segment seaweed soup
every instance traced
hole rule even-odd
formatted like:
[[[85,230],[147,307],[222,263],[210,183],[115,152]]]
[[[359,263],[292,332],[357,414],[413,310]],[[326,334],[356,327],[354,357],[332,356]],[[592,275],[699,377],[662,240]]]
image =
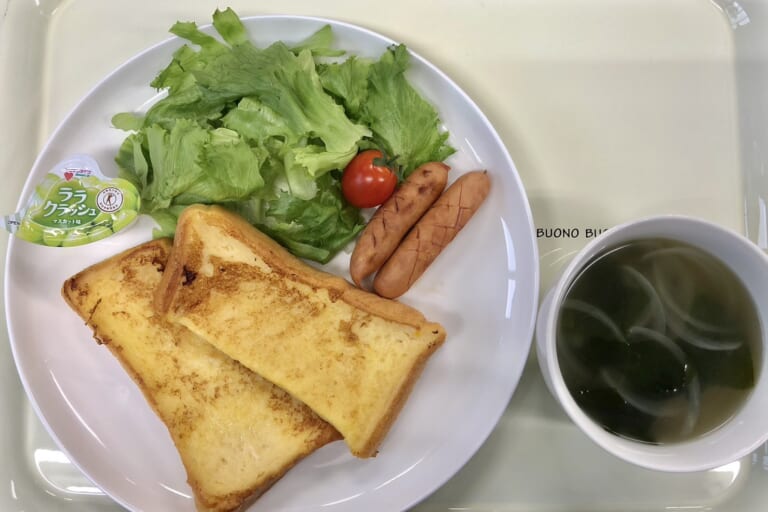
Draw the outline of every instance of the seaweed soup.
[[[563,376],[570,393],[584,412],[605,429],[625,438],[656,444],[680,442],[700,436],[716,429],[737,413],[755,385],[760,368],[761,352],[761,325],[754,302],[741,280],[718,259],[697,247],[666,239],[643,239],[608,249],[594,258],[575,279],[566,294],[557,323],[557,354]]]

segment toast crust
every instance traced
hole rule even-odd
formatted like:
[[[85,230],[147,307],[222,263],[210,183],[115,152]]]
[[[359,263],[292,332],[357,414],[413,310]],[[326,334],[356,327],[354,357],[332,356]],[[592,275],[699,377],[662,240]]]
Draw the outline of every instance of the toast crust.
[[[373,456],[398,415],[429,358],[445,339],[445,331],[441,325],[426,320],[422,313],[404,304],[360,290],[344,279],[309,266],[239,216],[220,207],[195,205],[185,209],[179,219],[172,252],[160,286],[156,289],[155,306],[172,321],[185,326],[231,357],[301,400],[341,432],[354,455],[361,457]]]
[[[199,510],[220,512],[237,510],[265,492],[292,467],[307,455],[324,445],[341,438],[338,432],[301,403],[217,350],[183,327],[169,323],[153,309],[153,293],[160,281],[171,247],[171,241],[163,239],[140,245],[86,269],[66,281],[62,289],[63,298],[91,329],[97,342],[106,346],[135,382],[154,411],[165,424],[180,455]]]

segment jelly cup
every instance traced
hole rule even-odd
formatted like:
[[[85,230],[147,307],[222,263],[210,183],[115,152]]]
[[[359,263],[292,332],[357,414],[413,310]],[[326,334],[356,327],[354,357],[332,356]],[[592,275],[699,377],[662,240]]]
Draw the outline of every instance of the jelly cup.
[[[97,162],[89,155],[73,155],[56,164],[35,188],[23,209],[16,213],[0,217],[0,227],[31,243],[55,247],[77,246],[101,240],[129,226],[139,216],[140,198],[137,188],[130,182],[119,178],[107,178],[102,174]]]

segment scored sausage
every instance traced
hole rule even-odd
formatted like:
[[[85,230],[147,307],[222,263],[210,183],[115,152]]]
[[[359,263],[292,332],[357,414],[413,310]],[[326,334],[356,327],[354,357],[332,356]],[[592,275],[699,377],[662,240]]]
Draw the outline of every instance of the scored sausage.
[[[393,195],[378,208],[357,241],[350,260],[350,274],[353,281],[361,288],[364,279],[379,269],[395,250],[408,231],[441,194],[446,186],[449,167],[442,162],[429,162],[414,170]]]
[[[490,190],[490,179],[487,171],[473,171],[460,176],[441,196],[415,225],[377,274],[373,284],[375,292],[386,298],[396,298],[406,292],[470,219],[484,201]]]

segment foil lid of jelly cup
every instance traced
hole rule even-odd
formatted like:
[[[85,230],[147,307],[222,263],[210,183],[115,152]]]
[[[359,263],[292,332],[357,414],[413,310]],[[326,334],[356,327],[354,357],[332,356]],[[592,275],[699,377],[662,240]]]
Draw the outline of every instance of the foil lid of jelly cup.
[[[118,178],[108,178],[103,175],[96,161],[88,155],[74,155],[55,165],[35,188],[25,207],[21,211],[0,218],[0,223],[8,231],[29,242],[54,247],[77,246],[103,239],[130,225],[138,216],[140,201],[138,190],[131,182]]]

